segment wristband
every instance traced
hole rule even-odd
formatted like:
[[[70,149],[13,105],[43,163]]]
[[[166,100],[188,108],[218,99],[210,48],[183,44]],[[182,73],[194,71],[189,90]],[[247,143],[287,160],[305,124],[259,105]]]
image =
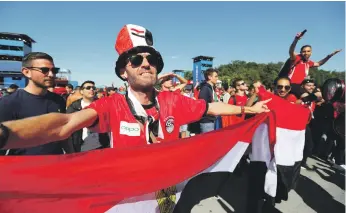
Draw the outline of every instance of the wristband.
[[[241,114],[243,115],[245,112],[245,107],[243,106],[241,106]]]
[[[0,139],[0,149],[2,149],[7,143],[9,135],[9,131],[8,127],[7,127],[1,123],[0,124],[0,128],[1,132]]]

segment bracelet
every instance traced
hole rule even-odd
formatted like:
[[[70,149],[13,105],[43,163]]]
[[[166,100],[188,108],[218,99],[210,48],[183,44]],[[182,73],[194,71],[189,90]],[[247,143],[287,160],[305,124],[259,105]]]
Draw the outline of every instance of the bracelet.
[[[244,114],[245,112],[245,107],[243,106],[241,106],[241,114]]]
[[[2,149],[7,143],[9,136],[9,131],[8,127],[7,127],[1,123],[0,124],[0,128],[1,132],[0,137],[0,149]]]

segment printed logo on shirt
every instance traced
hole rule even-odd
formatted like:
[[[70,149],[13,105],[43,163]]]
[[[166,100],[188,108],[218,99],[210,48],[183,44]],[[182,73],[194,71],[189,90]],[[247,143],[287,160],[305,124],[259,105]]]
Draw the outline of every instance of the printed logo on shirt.
[[[172,133],[174,129],[174,117],[172,116],[170,116],[165,119],[166,120],[165,125],[166,130],[168,133]]]
[[[123,121],[121,121],[120,124],[120,134],[124,135],[133,136],[140,136],[140,127],[138,123],[130,123]]]

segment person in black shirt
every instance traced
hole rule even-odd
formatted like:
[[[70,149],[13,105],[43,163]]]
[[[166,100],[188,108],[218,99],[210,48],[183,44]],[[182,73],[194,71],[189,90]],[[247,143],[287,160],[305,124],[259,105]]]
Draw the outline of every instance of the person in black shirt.
[[[62,97],[54,93],[47,91],[47,88],[54,85],[55,74],[58,73],[59,69],[55,67],[52,57],[45,53],[33,52],[24,57],[22,67],[22,72],[29,80],[28,85],[23,89],[18,90],[9,96],[6,96],[0,100],[0,122],[15,120],[56,112],[65,113],[66,111],[66,103]],[[2,150],[2,155],[42,155],[57,154],[70,153],[74,152],[72,144],[71,144],[66,140],[64,141],[54,142],[34,147],[22,149]],[[37,128],[40,124],[37,124],[37,126],[32,128]]]

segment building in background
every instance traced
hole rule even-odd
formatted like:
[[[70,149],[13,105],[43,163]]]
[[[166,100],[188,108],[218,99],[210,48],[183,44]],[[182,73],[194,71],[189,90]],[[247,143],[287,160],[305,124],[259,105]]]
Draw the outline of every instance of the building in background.
[[[27,35],[23,34],[10,33],[4,32],[0,32],[0,87],[7,87],[12,84],[15,84],[22,88],[27,84],[27,79],[22,75],[21,70],[22,60],[24,56],[32,51],[32,46],[35,41]]]
[[[0,32],[0,88],[7,88],[10,84],[15,84],[19,86],[19,88],[24,88],[27,83],[27,79],[22,75],[21,71],[22,61],[24,56],[32,51],[32,47],[35,41],[27,35],[23,34],[10,33],[4,32]],[[69,83],[76,87],[79,83],[76,81],[71,81],[71,71],[67,69],[63,69],[57,74],[56,85],[58,87],[65,87],[65,85]]]
[[[184,78],[185,77],[184,74],[185,76],[185,71],[183,70],[173,70],[172,72],[175,74]],[[174,85],[178,82],[180,81],[175,77],[172,79]]]
[[[204,71],[208,69],[213,67],[213,61],[214,57],[204,56],[198,56],[193,58],[193,69],[192,73],[194,85],[197,83],[195,82],[201,82],[205,80],[203,75]]]

